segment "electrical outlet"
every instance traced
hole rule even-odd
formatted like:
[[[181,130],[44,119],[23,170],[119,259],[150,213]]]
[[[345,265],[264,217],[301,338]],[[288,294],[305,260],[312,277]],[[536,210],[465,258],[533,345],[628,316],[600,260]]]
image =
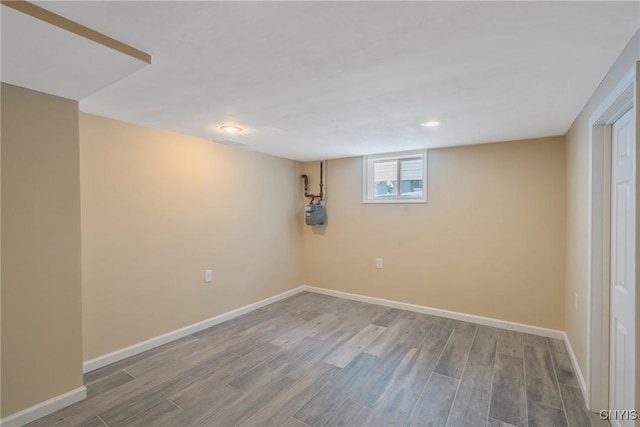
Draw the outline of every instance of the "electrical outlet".
[[[577,313],[578,309],[578,293],[575,293],[575,310]]]
[[[212,271],[211,269],[207,269],[206,271],[205,269],[205,283],[209,283],[212,282]]]
[[[377,258],[376,261],[376,268],[381,269],[383,268],[383,259],[381,258]]]

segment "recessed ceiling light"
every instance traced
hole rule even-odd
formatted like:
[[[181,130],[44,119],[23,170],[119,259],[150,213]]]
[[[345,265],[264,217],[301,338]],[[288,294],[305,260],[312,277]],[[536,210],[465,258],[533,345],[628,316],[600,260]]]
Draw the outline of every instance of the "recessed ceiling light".
[[[229,134],[235,134],[241,132],[243,129],[241,127],[230,125],[224,125],[219,127],[219,129]]]
[[[441,122],[436,120],[429,120],[431,121],[426,121],[421,123],[421,126],[426,127],[436,127],[441,125]]]

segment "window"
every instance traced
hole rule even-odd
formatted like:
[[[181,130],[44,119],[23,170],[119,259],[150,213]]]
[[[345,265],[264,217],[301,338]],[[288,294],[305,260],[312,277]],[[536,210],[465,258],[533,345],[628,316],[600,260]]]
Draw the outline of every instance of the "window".
[[[370,156],[364,157],[363,172],[363,203],[426,203],[427,150],[408,152]]]

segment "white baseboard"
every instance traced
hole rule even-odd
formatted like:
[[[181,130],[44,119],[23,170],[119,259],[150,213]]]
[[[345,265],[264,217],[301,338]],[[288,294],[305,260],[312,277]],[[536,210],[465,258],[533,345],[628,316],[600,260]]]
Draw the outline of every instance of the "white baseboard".
[[[573,368],[579,383],[585,402],[589,401],[587,400],[587,391],[586,382],[583,375],[574,352],[570,341],[566,333],[563,331],[563,339],[567,348]]]
[[[583,393],[586,389],[584,380],[566,335],[563,331],[492,318],[451,311],[425,306],[357,294],[310,286],[301,286],[279,294],[185,327],[84,362],[83,369],[85,373],[138,354],[143,352],[234,318],[304,291],[311,292],[348,299],[416,312],[475,323],[483,325],[559,339],[563,340],[567,345],[571,359],[578,377]]]
[[[586,402],[587,389],[585,380],[568,337],[564,331],[557,330],[497,319],[446,310],[425,306],[378,298],[328,289],[310,286],[303,286],[301,290],[337,297],[395,308],[459,320],[471,322],[478,324],[553,338],[563,340],[566,345],[574,371],[578,380],[583,396]]]
[[[0,426],[5,427],[19,427],[29,423],[82,400],[86,398],[87,394],[87,390],[84,385],[73,390],[50,399],[28,408],[4,418],[0,420]]]
[[[107,354],[87,361],[83,363],[83,372],[86,373],[116,362],[178,339],[247,313],[273,303],[302,292],[305,288],[301,286],[262,300],[202,321],[173,331]]]
[[[194,333],[305,291],[348,299],[395,308],[459,320],[521,332],[561,339],[565,342],[583,394],[586,395],[586,384],[567,335],[562,331],[497,319],[451,311],[425,306],[378,298],[311,286],[301,286],[279,294],[182,328],[90,360],[83,363],[83,372],[88,372],[135,355]],[[0,427],[19,427],[86,398],[87,389],[83,386],[76,389],[43,402],[0,420]]]
[[[562,331],[508,321],[446,310],[425,306],[378,298],[328,289],[309,286],[303,286],[301,290],[337,297],[395,308],[427,314],[489,326],[510,330],[538,335],[558,339],[564,339],[564,332]]]

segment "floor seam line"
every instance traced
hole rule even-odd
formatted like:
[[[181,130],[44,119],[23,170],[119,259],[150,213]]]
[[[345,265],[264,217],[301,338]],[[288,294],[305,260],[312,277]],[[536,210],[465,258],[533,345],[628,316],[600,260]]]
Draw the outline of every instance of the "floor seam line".
[[[435,371],[436,367],[440,360],[446,348],[446,347],[450,340],[454,330],[452,330],[445,343],[431,371],[427,380],[422,388],[418,398],[412,407],[406,419],[409,420],[413,414],[417,406],[420,401],[420,399],[423,395],[426,388]],[[445,318],[439,317],[439,321]]]
[[[563,413],[566,421],[569,426],[569,422],[565,404],[557,374],[557,373],[553,356],[551,349],[550,343],[547,337],[547,349],[551,362],[556,383],[560,397]],[[564,342],[561,344],[565,345]]]
[[[493,387],[495,379],[495,374],[497,365],[498,353],[498,342],[500,331],[498,328],[496,331],[496,337],[495,350],[493,368],[492,377],[489,395],[487,413],[486,423],[488,423],[491,417],[490,413],[493,391]]]
[[[129,375],[134,379],[138,378],[132,374],[125,368],[126,369],[121,370],[124,372]]]
[[[178,408],[184,411],[184,408],[183,408],[172,400],[168,398],[167,399],[168,403],[169,402]]]
[[[524,338],[523,336],[521,351],[522,349],[522,356],[523,354],[522,361],[523,372],[524,386],[525,408],[525,425],[529,426],[529,417],[528,419],[529,411],[528,405],[529,399],[528,400],[527,382],[527,377],[525,357],[524,348],[525,347],[524,342]]]
[[[96,417],[107,427],[110,427],[108,423],[105,422],[107,421],[104,421],[97,413]]]
[[[445,426],[447,426],[450,417],[457,397],[459,389],[461,385],[464,374],[468,365],[471,349],[475,340],[477,336],[477,325],[476,327],[473,338],[469,347],[469,349],[466,353],[466,358],[463,370],[457,384],[456,391],[449,410],[447,417],[445,421]],[[455,331],[451,334],[455,333]]]

